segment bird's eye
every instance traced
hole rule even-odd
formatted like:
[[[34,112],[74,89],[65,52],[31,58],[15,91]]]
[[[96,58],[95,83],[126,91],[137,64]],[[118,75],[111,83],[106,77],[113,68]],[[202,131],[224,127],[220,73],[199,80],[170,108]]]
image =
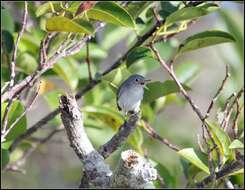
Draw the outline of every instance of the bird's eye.
[[[138,82],[138,79],[135,79],[136,82]]]

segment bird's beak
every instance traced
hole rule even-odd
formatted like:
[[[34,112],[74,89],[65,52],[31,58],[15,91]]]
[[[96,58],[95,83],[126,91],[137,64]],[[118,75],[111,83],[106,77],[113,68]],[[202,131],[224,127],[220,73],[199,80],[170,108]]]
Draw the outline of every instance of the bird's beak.
[[[144,82],[146,83],[152,80],[149,79],[145,79]],[[144,88],[148,90],[150,89],[145,85],[144,84]]]
[[[149,90],[149,89],[145,84],[144,88],[147,90]]]

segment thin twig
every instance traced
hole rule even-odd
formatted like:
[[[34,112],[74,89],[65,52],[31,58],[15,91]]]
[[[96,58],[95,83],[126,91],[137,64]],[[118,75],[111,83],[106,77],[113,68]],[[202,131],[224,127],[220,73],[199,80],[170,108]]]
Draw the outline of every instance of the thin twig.
[[[89,45],[89,41],[87,41],[86,44],[86,60],[88,68],[88,71],[89,81],[92,81],[92,76],[91,65],[90,60]]]
[[[15,141],[11,145],[9,150],[12,151],[13,151],[18,144],[24,139],[30,136],[45,124],[52,119],[58,114],[60,113],[60,112],[59,108],[55,109],[55,110],[48,114],[36,123],[27,129],[27,131],[15,139]],[[156,30],[159,25],[160,24],[155,24],[151,29],[138,39],[136,43],[121,57],[111,66],[102,73],[102,76],[106,75],[108,73],[117,68],[126,60],[128,55],[131,50],[143,44]],[[92,89],[98,84],[102,81],[100,80],[94,80],[96,79],[93,80],[75,95],[76,99],[78,99],[80,98],[86,93]],[[31,78],[35,76],[37,77],[37,74],[34,74],[34,76],[29,76],[29,78],[25,79],[25,83],[28,84],[28,82],[32,80]],[[23,86],[21,85],[17,87],[16,91],[20,89]],[[70,49],[66,50],[69,51],[70,51]]]
[[[237,161],[235,161],[231,163],[222,168],[220,171],[216,172],[216,180],[217,180],[224,177],[229,174],[243,168],[243,166]],[[197,187],[202,188],[206,185],[210,183],[212,181],[212,177],[210,176],[209,176],[205,178],[201,181],[197,183],[196,182]],[[244,163],[244,160],[243,161]]]
[[[221,85],[214,96],[207,110],[205,117],[205,119],[209,117],[210,112],[214,104],[218,97],[221,93],[221,91],[222,91],[227,80],[230,75],[228,65],[226,65],[226,71],[225,78],[223,80]]]
[[[187,93],[180,82],[179,81],[176,76],[174,72],[173,66],[172,64],[170,65],[166,63],[165,62],[161,57],[159,53],[156,48],[152,45],[151,44],[151,48],[155,54],[162,67],[168,72],[171,77],[176,83],[179,88],[180,91],[183,96],[184,96],[191,106],[193,110],[197,115],[201,121],[203,125],[201,126],[204,127],[207,132],[208,135],[211,140],[214,147],[217,153],[219,162],[219,166],[220,168],[222,163],[221,156],[221,155],[217,145],[214,140],[209,130],[208,129],[208,124],[205,119],[200,110],[191,98]],[[171,60],[170,61],[171,63]]]
[[[153,138],[160,141],[162,143],[169,147],[171,149],[175,151],[179,151],[181,149],[178,146],[171,143],[167,139],[162,137],[156,133],[152,127],[145,121],[144,122],[144,127],[143,127],[148,134]]]
[[[29,104],[30,105],[27,105],[24,111],[11,125],[2,136],[3,136],[3,140],[13,128],[22,118],[26,113],[26,112],[30,110],[34,102],[36,101],[40,87],[40,83],[39,81],[38,87],[34,95]]]
[[[56,133],[64,130],[64,128],[59,128],[52,130],[48,135],[48,136],[42,139],[41,140],[34,144],[32,142],[32,146],[25,151],[20,159],[19,159],[13,163],[12,163],[5,168],[4,171],[22,171],[23,173],[23,170],[19,168],[22,167],[25,163],[27,158],[31,156],[31,155],[40,145],[44,144],[52,138]]]
[[[240,108],[238,100],[236,98],[237,111],[235,117],[233,121],[232,128],[234,138],[238,138],[238,123],[239,117],[244,107],[244,106],[243,104]]]
[[[116,150],[126,141],[128,137],[136,128],[136,122],[137,122],[139,118],[138,114],[131,114],[127,122],[126,120],[123,125],[121,125],[117,133],[106,143],[100,147],[99,148],[98,152],[105,158],[106,158],[112,153]]]
[[[19,33],[18,34],[15,45],[14,46],[11,63],[10,70],[10,79],[8,91],[12,91],[11,90],[14,85],[15,79],[15,67],[17,54],[18,46],[20,40],[24,32],[26,25],[27,21],[28,9],[28,4],[26,0],[24,3],[24,10],[22,22],[22,27]],[[3,118],[2,127],[3,125],[1,133],[2,135],[5,134],[8,123],[8,115],[11,105],[13,101],[13,97],[11,98],[10,98],[6,107]]]

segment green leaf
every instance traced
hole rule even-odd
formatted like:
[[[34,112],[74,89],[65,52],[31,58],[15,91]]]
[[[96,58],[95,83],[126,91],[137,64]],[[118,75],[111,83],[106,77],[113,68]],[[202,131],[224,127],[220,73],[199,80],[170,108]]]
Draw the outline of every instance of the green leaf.
[[[131,29],[124,27],[119,27],[115,25],[106,25],[103,30],[103,33],[104,35],[100,44],[101,44],[101,46],[107,50],[108,50],[124,39],[131,31]],[[118,37],[119,35],[120,37],[120,38]]]
[[[107,56],[107,51],[101,47],[101,46],[95,43],[89,43],[89,49],[93,50],[91,51],[90,52],[90,58],[97,60],[98,59],[105,59],[108,55]],[[80,57],[85,58],[87,54],[86,49],[87,48],[83,48],[78,52],[80,53],[75,54],[74,57],[79,59],[82,58]]]
[[[200,64],[195,63],[191,61],[186,61],[186,62],[179,64],[176,66],[176,70],[175,71],[176,75],[180,82],[184,83],[188,83],[191,82],[200,71],[201,67],[200,68]]]
[[[90,34],[94,33],[94,31],[93,27],[89,22],[82,19],[79,19],[71,20],[65,17],[61,16],[56,16],[47,20],[46,26],[46,30],[50,32],[54,31],[63,32],[68,32],[81,33]]]
[[[46,3],[45,3],[39,6],[36,11],[35,13],[37,17],[39,17],[44,14],[49,12],[53,12],[52,11],[50,4],[51,2],[53,6],[55,11],[59,11],[62,10],[61,5],[60,7],[60,2],[54,1],[53,2],[51,1]]]
[[[176,180],[175,176],[173,176],[170,172],[165,166],[158,162],[157,166],[155,168],[158,172],[161,177],[163,178],[165,183],[168,188],[175,188],[176,186]]]
[[[59,62],[54,65],[53,70],[55,72],[70,86],[73,90],[77,87],[79,78],[79,66],[77,62],[74,59],[70,58],[64,58],[66,59],[61,59]]]
[[[144,9],[148,6],[150,2],[144,1],[142,2],[131,2],[126,8],[127,12],[135,19],[139,16],[139,14],[143,12]]]
[[[244,168],[240,169],[234,172],[228,174],[228,176],[236,175],[241,174],[245,173],[244,172]]]
[[[195,19],[213,12],[219,9],[218,5],[217,5],[213,3],[208,3],[202,6],[196,7],[188,7],[180,9],[174,12],[170,15],[168,16],[166,20],[165,25],[168,26],[176,22],[188,20]]]
[[[145,86],[147,86],[148,90],[146,89],[144,92],[144,96],[143,101],[146,102],[151,102],[156,99],[160,97],[165,96],[172,93],[176,93],[179,92],[179,89],[175,81],[170,80],[166,80],[166,81],[162,83],[162,82],[157,81],[155,82],[149,83]],[[182,83],[183,87],[187,90],[189,90],[191,89],[187,86],[183,84]]]
[[[193,148],[187,148],[183,149],[177,152],[178,154],[187,160],[200,169],[208,174],[210,174],[209,169],[199,158],[195,152]]]
[[[113,86],[117,87],[132,74],[127,70],[128,69],[124,66],[119,67],[121,68],[116,69],[109,73],[104,76],[102,76],[102,80],[106,81],[112,84]]]
[[[232,159],[235,157],[235,156],[231,149],[229,149],[229,145],[231,144],[231,141],[228,135],[223,129],[216,125],[209,122],[207,122],[209,130],[210,130],[212,136],[220,151],[221,155],[223,159],[223,165],[229,158]]]
[[[70,7],[64,9],[67,11],[71,11],[69,12],[75,13],[81,3],[80,1],[75,2],[77,1],[73,2],[72,2],[70,6]]]
[[[143,135],[141,129],[137,127],[135,131],[131,134],[130,135],[128,138],[128,143],[135,149],[139,152],[141,153],[143,152],[142,148],[143,140],[144,140]]]
[[[236,39],[236,43],[234,44],[241,61],[240,61],[243,65],[244,55],[244,50],[243,45],[244,39],[243,35],[244,37],[243,27],[237,23],[243,19],[243,15],[239,12],[229,12],[231,11],[221,9],[219,12],[221,16],[221,17],[225,24],[227,29],[228,29],[229,33],[231,33],[234,37]],[[244,22],[239,22],[242,23]]]
[[[11,126],[12,123],[23,113],[25,109],[21,102],[17,100],[13,102],[10,108],[8,116],[8,124],[7,128]],[[6,141],[8,141],[16,138],[20,135],[26,131],[27,120],[25,115],[20,120],[12,129],[8,134],[6,137]],[[1,107],[1,122],[2,120],[3,114],[6,108],[7,103],[3,103]]]
[[[229,146],[229,149],[243,149],[244,148],[244,144],[240,141],[236,139],[234,140],[233,140]]]
[[[95,106],[86,106],[81,108],[81,111],[87,114],[89,114],[87,115],[96,119],[102,120],[108,127],[110,127],[115,130],[116,129],[121,125],[123,124],[124,120],[124,119],[121,114],[116,111],[115,110],[108,107],[102,106],[97,106],[93,105]]]
[[[209,30],[211,31],[206,31],[199,33],[187,38],[177,51],[178,55],[183,53],[186,52],[213,45],[220,44],[220,43],[233,42],[235,41],[234,37],[228,33],[222,31],[216,30]]]
[[[106,2],[99,2],[91,9],[87,11],[87,15],[88,17],[93,19],[98,20],[105,22],[110,23],[117,25],[134,28],[135,26],[134,20],[133,19],[129,13],[122,7],[116,3],[112,2],[108,2],[104,1]]]
[[[168,1],[165,1],[161,2],[161,9],[158,11],[160,12],[158,12],[162,19],[166,19],[169,15],[178,10],[178,6],[171,4],[174,2]]]
[[[3,8],[1,8],[1,30],[5,30],[11,33],[13,33],[15,28],[14,23],[13,17],[10,12],[9,9]]]
[[[16,63],[16,66],[20,69],[22,70],[20,71],[26,74],[30,74],[33,73],[36,69],[38,64],[35,58],[30,54],[26,52],[22,53],[17,57]]]
[[[128,55],[127,58],[127,64],[126,62],[127,67],[129,67],[135,62],[143,58],[152,58],[152,59],[154,58],[154,54],[150,48],[144,47],[138,47],[134,48]]]
[[[8,52],[6,53],[11,53],[12,50],[14,46],[14,41],[13,37],[10,32],[9,32],[6,30],[2,30],[2,43],[3,51]]]
[[[1,147],[1,168],[4,169],[4,167],[8,164],[9,160],[9,151],[5,149],[2,149]]]

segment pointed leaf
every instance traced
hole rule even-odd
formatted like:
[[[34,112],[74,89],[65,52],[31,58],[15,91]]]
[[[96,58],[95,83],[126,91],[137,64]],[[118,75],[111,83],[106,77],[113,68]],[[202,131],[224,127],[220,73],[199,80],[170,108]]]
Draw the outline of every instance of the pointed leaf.
[[[93,19],[98,20],[105,22],[111,23],[117,25],[134,28],[135,26],[134,20],[133,19],[129,13],[122,7],[116,3],[112,2],[98,2],[93,8],[86,12],[88,17]]]
[[[46,26],[46,30],[50,32],[52,31],[65,32],[83,33],[88,34],[92,34],[94,31],[93,27],[89,22],[82,19],[79,19],[71,20],[65,17],[61,16],[56,16],[47,20]]]
[[[188,20],[195,19],[208,14],[215,11],[219,9],[218,5],[217,5],[213,3],[208,3],[202,6],[196,7],[189,7],[180,9],[176,11],[167,17],[165,25],[168,26],[176,22]]]
[[[228,33],[221,31],[215,30],[211,30],[209,31],[205,31],[194,35],[186,39],[184,43],[182,44],[178,50],[178,55],[182,53],[205,47],[222,43],[230,42],[234,42],[235,40],[233,36]]]
[[[178,154],[187,160],[200,169],[208,174],[210,174],[208,166],[205,165],[199,158],[195,152],[193,148],[186,148],[184,149],[183,149],[177,152]]]
[[[230,146],[231,141],[228,135],[223,129],[216,125],[209,122],[206,123],[208,123],[208,127],[213,137],[213,138],[219,149],[222,157],[223,157],[223,164],[230,158],[234,158],[235,156],[231,149],[229,149],[229,144]]]
[[[244,144],[240,141],[236,139],[234,141],[233,140],[229,146],[229,149],[243,149],[244,148]]]
[[[130,144],[132,144],[130,145],[139,152],[142,153],[143,136],[141,129],[137,127],[135,131],[131,134],[130,135],[128,138],[129,145]]]
[[[44,14],[49,12],[53,12],[52,11],[50,3],[52,3],[53,6],[55,11],[59,11],[62,10],[61,5],[60,7],[60,2],[58,1],[59,2],[55,1],[57,2],[49,2],[43,4],[39,6],[38,7],[35,13],[37,17],[39,17]]]
[[[17,118],[23,113],[25,108],[24,107],[20,101],[17,100],[13,102],[10,108],[8,116],[8,128],[10,127],[12,123],[14,123]],[[23,116],[11,130],[6,137],[6,141],[8,141],[14,139],[26,131],[26,129],[27,121],[26,116]],[[7,103],[3,103],[3,104],[1,107],[1,122],[2,120],[3,114],[5,111]]]
[[[127,67],[129,67],[135,62],[141,59],[146,58],[152,58],[153,60],[154,56],[154,55],[151,49],[146,47],[137,47],[135,48],[128,54],[127,59],[127,64],[126,62]]]
[[[93,105],[95,106],[86,106],[81,109],[81,111],[86,113],[87,114],[92,117],[92,116],[104,122],[109,127],[110,127],[115,130],[116,129],[121,125],[123,124],[124,120],[124,119],[121,114],[114,110],[108,107],[104,106],[97,106]]]
[[[144,96],[143,101],[146,102],[152,102],[154,100],[163,96],[165,96],[172,93],[176,93],[179,92],[179,89],[175,82],[176,81],[169,80],[167,80],[164,82],[163,83],[158,81],[149,83],[146,85],[148,89],[147,91],[147,88],[144,92]],[[183,87],[187,90],[189,90],[191,89],[187,86],[183,84],[182,83]]]

